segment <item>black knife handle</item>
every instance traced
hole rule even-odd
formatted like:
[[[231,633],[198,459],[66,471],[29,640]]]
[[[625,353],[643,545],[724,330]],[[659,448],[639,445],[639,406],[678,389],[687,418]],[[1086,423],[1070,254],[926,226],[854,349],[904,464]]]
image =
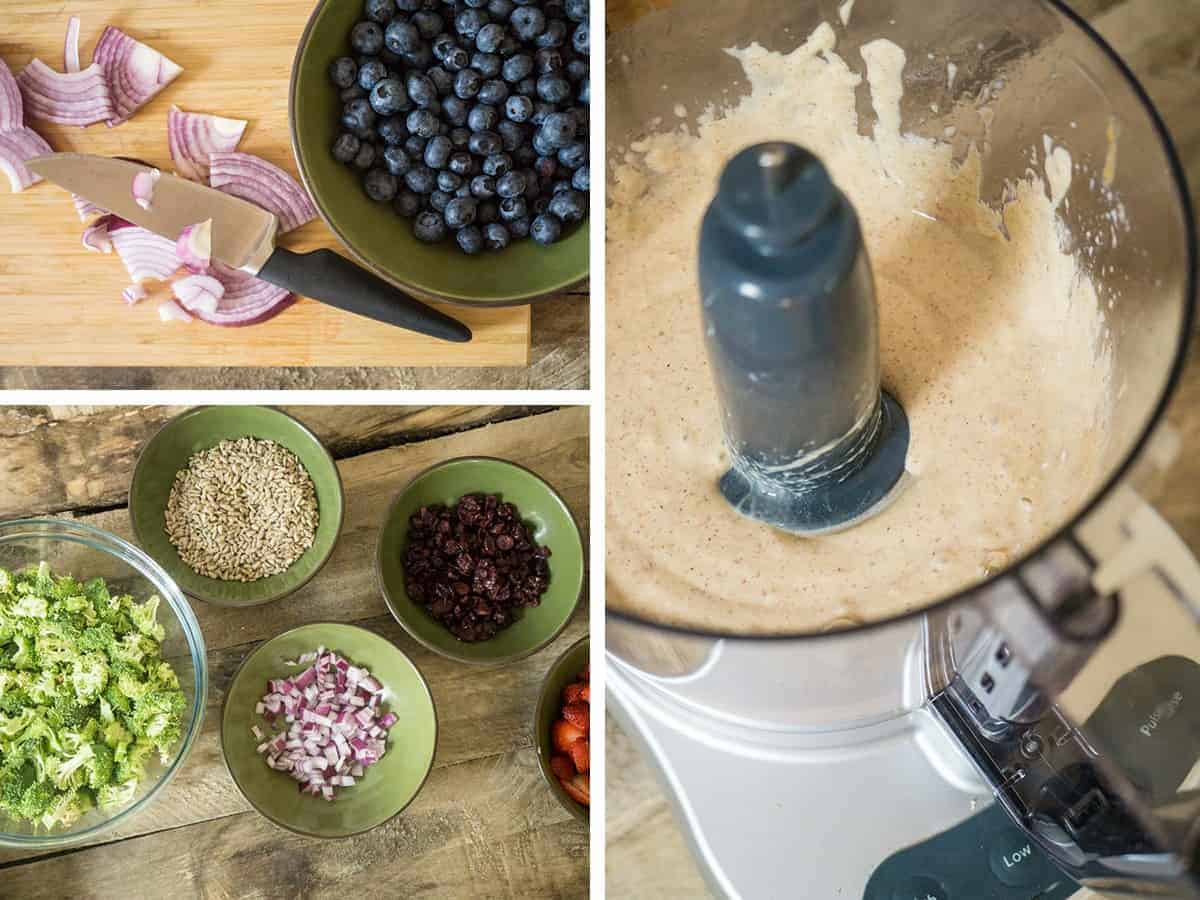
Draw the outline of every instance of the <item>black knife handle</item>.
[[[257,276],[295,293],[304,295],[350,312],[447,341],[461,343],[471,341],[472,334],[468,326],[422,303],[332,250],[323,249],[301,254],[277,246]]]

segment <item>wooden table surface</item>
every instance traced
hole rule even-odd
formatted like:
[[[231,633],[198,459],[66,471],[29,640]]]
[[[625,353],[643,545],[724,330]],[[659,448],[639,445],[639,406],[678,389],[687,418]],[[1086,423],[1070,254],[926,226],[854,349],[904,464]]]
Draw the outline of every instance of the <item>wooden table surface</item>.
[[[345,525],[336,549],[322,572],[299,593],[264,607],[238,611],[193,603],[207,644],[210,688],[202,731],[182,770],[155,801],[125,827],[102,836],[94,845],[41,855],[0,849],[0,898],[254,898],[309,897],[584,898],[588,893],[588,830],[561,807],[542,780],[531,736],[531,719],[544,674],[560,653],[587,632],[587,597],[567,629],[552,645],[522,662],[490,672],[449,661],[417,645],[391,618],[375,585],[374,552],[379,525],[393,497],[413,475],[436,461],[465,454],[487,454],[514,460],[542,475],[560,491],[585,530],[588,522],[588,416],[585,408],[321,408],[288,408],[323,438],[338,461],[347,500]],[[386,636],[410,655],[427,679],[438,707],[440,732],[433,772],[413,804],[396,819],[362,836],[341,842],[301,838],[275,826],[250,808],[225,770],[219,750],[219,709],[236,666],[258,643],[290,627],[320,619],[358,623]],[[0,409],[0,519],[35,513],[76,517],[131,539],[125,501],[138,449],[175,410],[164,408],[11,408]]]
[[[675,900],[704,897],[708,894],[656,779],[631,742],[610,720],[606,732],[606,827],[607,833],[606,880],[608,897],[644,900]],[[1200,95],[1200,0],[1071,0],[1070,5],[1086,16],[1133,68],[1168,123],[1187,169],[1194,204],[1200,197],[1200,118],[1195,113],[1196,98]],[[1193,341],[1191,361],[1180,390],[1170,408],[1169,420],[1181,435],[1183,450],[1168,473],[1148,493],[1158,508],[1199,555],[1200,551],[1200,334]],[[609,0],[610,20],[613,6],[633,2],[646,6],[646,0]]]

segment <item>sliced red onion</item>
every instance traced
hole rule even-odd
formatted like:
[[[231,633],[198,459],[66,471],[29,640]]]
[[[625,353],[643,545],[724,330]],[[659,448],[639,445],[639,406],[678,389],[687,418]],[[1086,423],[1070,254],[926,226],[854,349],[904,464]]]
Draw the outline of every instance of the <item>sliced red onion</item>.
[[[67,73],[80,72],[79,43],[81,20],[77,15],[69,18],[64,44],[64,68]]]
[[[279,232],[284,233],[299,227],[314,219],[317,213],[306,191],[291,175],[268,161],[248,153],[236,152],[217,152],[210,155],[210,186],[246,200],[275,214],[279,220]]]
[[[23,103],[18,83],[5,63],[0,58],[0,133],[21,129],[24,125]]]
[[[180,263],[175,251],[175,242],[133,225],[119,225],[109,224],[109,235],[115,249],[125,265],[133,282],[138,284],[150,280],[165,281],[180,268]]]
[[[14,130],[0,133],[0,172],[7,176],[13,192],[19,192],[40,181],[40,177],[28,169],[25,164],[27,160],[53,152],[47,143],[32,129],[21,127]]]
[[[141,171],[135,174],[132,183],[132,194],[138,206],[145,210],[149,210],[152,204],[153,196],[156,184],[161,177],[161,172],[157,169],[151,169],[147,171]]]
[[[181,307],[173,300],[166,300],[159,305],[157,309],[159,316],[162,321],[181,321],[188,322],[192,321],[192,317]]]
[[[195,273],[204,273],[208,271],[211,260],[211,235],[212,223],[211,219],[184,228],[177,241],[176,248],[177,255],[185,267]]]
[[[215,312],[210,314],[197,314],[200,319],[215,325],[237,327],[255,324],[273,317],[293,302],[295,298],[289,292],[241,271],[232,269],[214,260],[210,268],[211,272],[225,287],[225,294],[221,299]]]
[[[182,68],[159,52],[112,26],[107,26],[94,50],[93,59],[103,70],[112,94],[114,111],[107,122],[111,126],[119,125],[158,94],[182,72]]]
[[[94,252],[109,253],[114,249],[109,233],[110,216],[102,216],[87,226],[84,230],[82,237],[82,242],[85,247]]]
[[[16,77],[24,102],[26,113],[31,117],[62,124],[84,126],[111,119],[114,111],[113,99],[101,67],[95,63],[78,72],[60,74],[35,57]]]
[[[216,312],[218,304],[225,292],[224,285],[211,275],[193,274],[176,280],[172,286],[175,297],[187,311],[197,315],[210,315]]]
[[[72,199],[81,222],[86,223],[100,216],[107,215],[107,211],[101,208],[87,199],[77,194],[73,194]]]
[[[246,121],[220,117],[208,114],[184,112],[173,105],[168,112],[168,141],[171,157],[179,174],[183,177],[202,182],[208,182],[210,167],[209,158],[212,153],[231,152],[235,150],[248,124]]]
[[[145,299],[149,296],[146,290],[139,284],[133,284],[124,289],[122,296],[126,303],[132,306]]]

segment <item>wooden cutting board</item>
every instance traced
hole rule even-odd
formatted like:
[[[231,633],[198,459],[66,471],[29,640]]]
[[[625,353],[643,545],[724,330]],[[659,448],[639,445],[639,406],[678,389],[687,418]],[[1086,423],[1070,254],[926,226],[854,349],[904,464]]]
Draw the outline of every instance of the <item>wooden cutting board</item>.
[[[16,196],[0,183],[0,366],[70,365],[75,366],[515,366],[529,363],[530,307],[482,310],[446,305],[440,307],[473,327],[474,341],[464,345],[448,344],[374,322],[304,298],[268,322],[245,328],[220,328],[197,321],[161,323],[155,307],[170,291],[163,285],[149,299],[131,308],[120,297],[129,277],[118,257],[90,252],[80,244],[81,227],[68,193],[44,181]],[[33,0],[17,4],[2,0],[0,8],[0,56],[16,74],[35,55],[57,70],[63,69],[63,40],[68,16],[82,17],[80,61],[90,63],[94,45],[105,25],[114,24],[181,64],[185,72],[129,121],[112,130],[101,123],[85,129],[29,121],[56,151],[133,156],[171,172],[165,123],[169,105],[250,121],[239,149],[260,155],[298,176],[288,130],[288,88],[294,52],[314,4],[305,0],[134,0],[116,5],[107,0]],[[316,221],[284,237],[281,243],[294,251],[330,247],[346,253],[322,222]]]

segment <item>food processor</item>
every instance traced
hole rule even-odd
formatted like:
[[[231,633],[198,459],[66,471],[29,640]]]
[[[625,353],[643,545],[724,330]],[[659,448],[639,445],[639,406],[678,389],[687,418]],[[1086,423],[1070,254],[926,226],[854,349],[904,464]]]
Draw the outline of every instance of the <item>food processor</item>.
[[[839,56],[861,73],[859,46],[884,36],[907,52],[902,118],[905,132],[952,143],[961,159],[973,145],[983,157],[982,201],[999,210],[1031,165],[1030,149],[1051,141],[1069,148],[1076,177],[1057,213],[1098,293],[1111,343],[1115,385],[1104,479],[1037,547],[951,597],[914,598],[915,611],[879,623],[841,623],[827,632],[762,637],[675,628],[610,610],[607,623],[609,709],[655,767],[712,890],[720,896],[940,900],[1068,898],[1084,886],[1109,896],[1200,897],[1200,563],[1138,491],[1180,448],[1160,419],[1182,368],[1195,302],[1195,233],[1182,170],[1161,121],[1127,67],[1078,16],[1054,0],[1016,2],[865,0],[844,2],[657,0],[628,20],[610,14],[608,127],[611,158],[685,108],[723,107],[750,89],[724,49],[758,43],[770,50],[791,52],[823,21],[837,29]],[[903,486],[907,426],[902,405],[880,388],[870,273],[853,213],[804,149],[780,142],[751,148],[729,162],[702,230],[698,298],[713,375],[731,462],[716,497],[767,528],[818,536],[877,514]],[[727,263],[748,248],[779,261],[773,276],[738,298]],[[745,302],[772,292],[799,298],[808,318]],[[864,98],[858,128],[869,135],[873,116]],[[829,230],[820,249],[811,243],[818,219]],[[782,352],[808,340],[804,354]]]

